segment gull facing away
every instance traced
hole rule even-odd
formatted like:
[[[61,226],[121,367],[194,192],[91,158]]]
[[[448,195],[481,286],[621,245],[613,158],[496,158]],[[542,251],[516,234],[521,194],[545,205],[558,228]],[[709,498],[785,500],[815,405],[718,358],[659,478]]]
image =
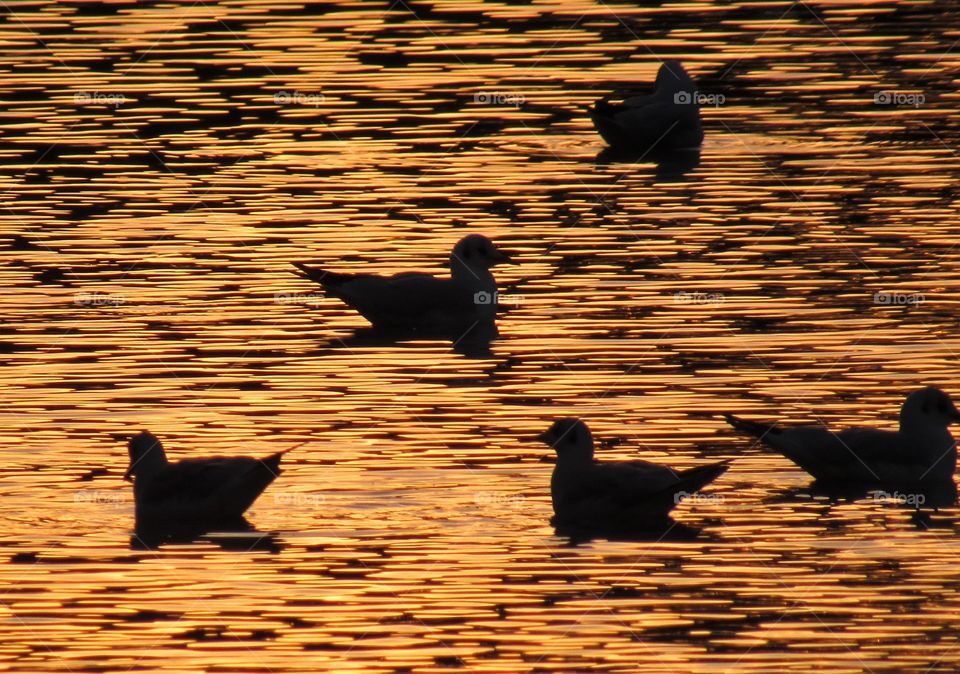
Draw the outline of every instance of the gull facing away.
[[[148,431],[142,431],[129,441],[130,465],[123,479],[133,480],[136,518],[138,526],[145,524],[179,528],[190,528],[207,523],[237,521],[263,491],[280,473],[279,465],[282,456],[288,449],[261,459],[246,457],[216,457],[185,459],[175,463],[168,462],[161,442]]]
[[[951,480],[956,469],[957,455],[956,444],[947,426],[960,420],[960,413],[948,395],[933,385],[911,392],[901,407],[899,431],[857,427],[834,432],[820,426],[803,426],[788,428],[741,419],[731,414],[724,414],[727,421],[736,429],[754,437],[792,461],[821,483],[869,483],[912,484]]]
[[[643,152],[656,148],[662,150],[698,147],[702,143],[703,137],[697,88],[695,83],[677,60],[667,60],[662,63],[656,78],[654,92],[649,95],[628,97],[618,104],[609,103],[609,96],[597,101],[591,113],[591,117],[598,132],[611,148]]]
[[[511,261],[509,257],[501,251],[484,235],[472,234],[462,238],[454,247],[449,258],[450,278],[439,278],[425,273],[407,272],[389,276],[337,273],[299,263],[292,263],[309,278],[321,284],[327,294],[337,297],[356,310],[375,327],[388,330],[395,329],[464,330],[478,323],[494,323],[497,309],[497,285],[490,269],[498,264]]]
[[[727,461],[676,471],[668,467],[640,460],[627,462],[595,462],[592,435],[585,422],[575,418],[565,418],[557,421],[537,439],[555,448],[557,459],[551,479],[552,500],[555,516],[552,522],[555,526],[618,530],[634,528],[638,529],[667,522],[669,512],[686,496],[692,495],[724,473],[728,467]]]

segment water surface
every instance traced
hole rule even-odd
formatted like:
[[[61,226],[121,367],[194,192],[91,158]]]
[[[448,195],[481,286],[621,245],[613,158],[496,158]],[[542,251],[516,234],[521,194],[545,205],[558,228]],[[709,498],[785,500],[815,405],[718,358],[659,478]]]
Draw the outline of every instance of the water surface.
[[[960,594],[956,508],[921,517],[890,499],[831,500],[808,493],[804,473],[727,431],[719,411],[794,422],[893,424],[905,390],[933,382],[958,395],[958,97],[960,18],[951,2],[694,3],[638,7],[580,2],[290,3],[261,0],[214,3],[8,2],[0,34],[0,218],[1,296],[0,668],[13,672],[66,671],[624,671],[957,671]],[[640,457],[684,468],[723,458],[737,459],[706,497],[679,506],[677,521],[703,530],[697,539],[571,543],[550,528],[548,448],[526,440],[563,414],[586,418],[610,460]],[[296,274],[290,261],[308,261],[344,271],[441,271],[453,242],[471,231],[486,233],[520,263],[496,272],[509,302],[489,353],[478,357],[440,339],[384,344],[354,337],[365,322]],[[248,515],[257,533],[145,548],[135,537],[122,434],[143,428],[163,438],[172,457],[270,453],[307,440]],[[706,144],[686,167],[606,160],[585,111],[601,95],[653,78],[660,58],[679,57],[705,90],[724,102],[704,109]],[[876,104],[883,92],[896,92],[902,105]]]

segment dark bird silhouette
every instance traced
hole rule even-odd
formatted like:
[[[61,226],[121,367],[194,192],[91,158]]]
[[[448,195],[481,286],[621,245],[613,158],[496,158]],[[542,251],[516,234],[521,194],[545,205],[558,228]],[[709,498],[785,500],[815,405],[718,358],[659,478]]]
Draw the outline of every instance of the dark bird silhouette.
[[[936,387],[930,386],[911,392],[901,407],[899,431],[868,428],[850,428],[834,432],[822,426],[785,427],[742,419],[730,414],[723,414],[732,427],[748,435],[758,438],[761,442],[789,459],[820,482],[846,482],[904,484],[951,480],[956,469],[957,451],[955,442],[948,428],[950,424],[960,421],[960,413],[948,395]]]
[[[210,523],[238,521],[269,484],[279,475],[281,458],[289,449],[261,459],[246,457],[216,457],[185,459],[175,463],[168,462],[162,443],[148,431],[143,431],[129,440],[130,465],[124,478],[133,481],[137,525],[163,525],[182,528],[198,527]]]
[[[494,322],[497,308],[497,284],[489,269],[498,264],[511,261],[509,257],[497,248],[486,236],[471,234],[460,240],[452,250],[449,264],[451,273],[449,278],[439,278],[425,273],[409,272],[388,276],[337,273],[299,263],[292,263],[309,278],[321,284],[329,295],[339,298],[362,315],[376,328],[390,330],[396,329],[455,330],[468,328],[479,322]]]
[[[678,61],[668,60],[661,65],[656,78],[654,92],[649,95],[627,97],[620,103],[610,103],[609,97],[596,101],[591,117],[598,132],[612,149],[642,153],[654,149],[659,151],[695,147],[701,144],[704,136],[700,117],[699,96],[696,85]]]
[[[684,498],[693,494],[722,475],[728,469],[728,462],[713,463],[681,471],[641,460],[626,462],[599,462],[595,460],[592,435],[586,424],[579,419],[565,418],[557,421],[537,438],[556,449],[557,461],[551,479],[551,493],[555,516],[554,525],[616,529],[644,528],[666,519],[673,508]]]

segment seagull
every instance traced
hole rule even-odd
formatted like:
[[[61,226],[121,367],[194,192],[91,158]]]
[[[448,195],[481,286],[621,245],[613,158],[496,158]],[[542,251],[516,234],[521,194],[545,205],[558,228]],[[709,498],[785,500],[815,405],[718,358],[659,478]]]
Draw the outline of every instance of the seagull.
[[[591,117],[598,132],[612,148],[644,152],[655,148],[663,150],[698,147],[702,142],[703,136],[696,84],[677,60],[667,60],[662,63],[655,80],[655,91],[649,95],[628,97],[618,104],[609,103],[609,96],[595,102]]]
[[[510,262],[510,258],[496,247],[486,236],[471,234],[461,239],[453,248],[449,259],[450,278],[439,278],[425,273],[407,272],[387,277],[368,274],[348,274],[331,272],[299,263],[292,263],[309,278],[322,284],[328,294],[339,298],[356,310],[378,329],[402,329],[461,330],[480,323],[494,323],[497,306],[497,284],[489,269],[498,264]]]
[[[821,483],[868,483],[913,484],[936,481],[951,480],[956,469],[957,455],[956,444],[947,426],[960,420],[960,413],[948,395],[933,385],[909,393],[901,408],[899,431],[858,427],[834,432],[819,426],[803,426],[788,428],[741,419],[731,414],[724,414],[727,421],[736,429],[754,437],[792,461]]]
[[[282,455],[291,448],[262,459],[246,457],[218,457],[185,459],[175,463],[168,462],[161,442],[145,429],[129,441],[130,465],[123,479],[133,482],[136,518],[138,525],[161,525],[176,528],[188,528],[198,526],[203,523],[239,521],[244,513],[280,472],[279,466]]]
[[[553,447],[558,454],[551,480],[551,490],[555,525],[602,529],[621,529],[638,528],[667,521],[669,512],[686,496],[692,495],[724,473],[728,467],[727,461],[676,471],[668,467],[640,460],[627,462],[598,462],[594,460],[592,435],[586,423],[577,418],[565,418],[557,421],[537,439]]]

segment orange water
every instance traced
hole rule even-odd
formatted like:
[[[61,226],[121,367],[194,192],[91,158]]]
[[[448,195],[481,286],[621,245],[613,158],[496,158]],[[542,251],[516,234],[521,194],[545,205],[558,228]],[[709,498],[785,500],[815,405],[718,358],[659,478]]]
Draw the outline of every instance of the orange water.
[[[318,6],[260,0],[218,3],[9,3],[0,34],[0,258],[0,348],[4,365],[0,384],[0,671],[491,671],[806,671],[955,671],[960,667],[957,511],[943,509],[922,527],[908,508],[872,499],[835,503],[807,494],[801,471],[727,431],[718,411],[795,421],[892,425],[904,391],[928,382],[960,395],[957,379],[960,216],[956,204],[960,18],[950,2],[690,3],[638,8],[626,4],[437,2],[415,6],[334,2]],[[548,448],[526,440],[560,415],[587,418],[610,460],[640,457],[684,468],[720,458],[737,459],[704,500],[679,506],[677,520],[704,530],[696,540],[568,543],[550,528]],[[441,270],[452,243],[469,231],[485,232],[520,262],[496,273],[511,303],[488,355],[465,354],[448,342],[374,343],[351,336],[365,322],[296,274],[290,261],[310,261],[343,271]],[[132,507],[122,435],[144,427],[164,438],[172,457],[269,453],[308,439],[248,515],[260,533],[145,549],[131,544]],[[585,110],[599,95],[654,76],[658,57],[680,57],[705,92],[724,95],[724,104],[703,109],[707,137],[697,166],[684,175],[649,163],[605,163]],[[874,105],[875,93],[924,94],[920,107]],[[34,275],[53,268],[66,276],[40,283]]]

